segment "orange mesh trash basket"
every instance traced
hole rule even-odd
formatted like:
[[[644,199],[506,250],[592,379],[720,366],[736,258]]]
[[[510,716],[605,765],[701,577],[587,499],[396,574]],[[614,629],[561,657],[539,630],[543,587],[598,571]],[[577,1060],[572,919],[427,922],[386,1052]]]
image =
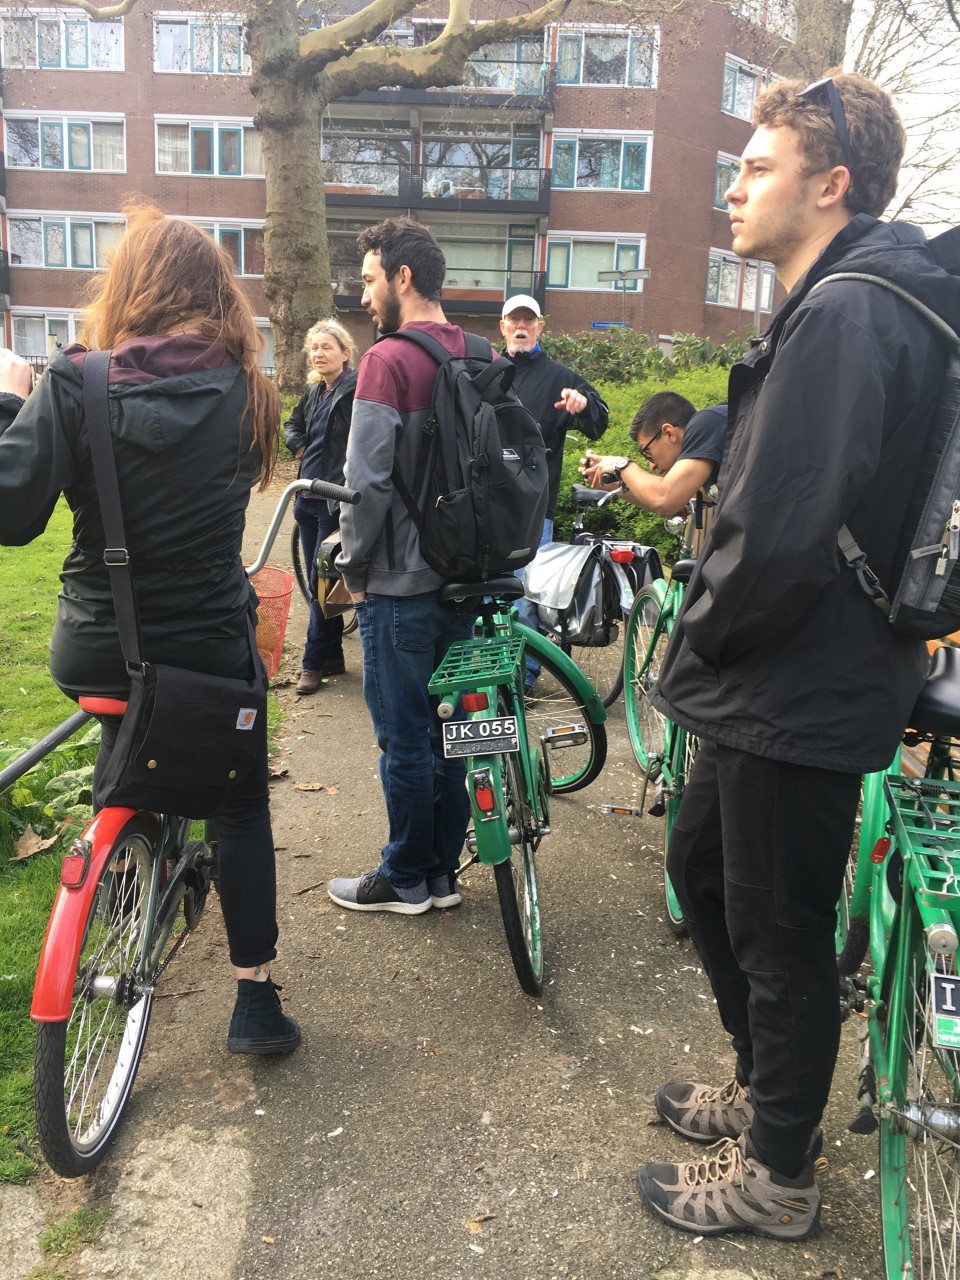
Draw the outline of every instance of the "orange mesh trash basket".
[[[269,677],[273,678],[278,672],[282,655],[285,633],[290,609],[291,597],[295,580],[291,573],[266,565],[250,579],[258,598],[256,635],[257,647]]]

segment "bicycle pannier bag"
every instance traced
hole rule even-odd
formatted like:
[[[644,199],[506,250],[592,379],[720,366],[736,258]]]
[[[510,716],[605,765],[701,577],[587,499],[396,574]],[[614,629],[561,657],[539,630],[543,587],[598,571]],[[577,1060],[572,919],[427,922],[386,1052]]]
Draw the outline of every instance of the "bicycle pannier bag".
[[[842,527],[837,541],[844,559],[858,574],[862,586],[875,605],[882,610],[897,633],[923,639],[943,638],[960,628],[960,422],[960,337],[937,315],[900,286],[882,278],[859,273],[837,273],[817,282],[816,289],[836,278],[859,280],[886,288],[904,299],[947,339],[949,345],[944,380],[924,447],[919,471],[908,508],[903,539],[896,555],[892,582],[881,585],[867,565],[866,556],[847,527]],[[960,229],[955,229],[930,242],[933,247],[951,237],[960,242]]]
[[[538,423],[512,390],[514,366],[503,357],[492,358],[489,341],[465,332],[466,355],[453,357],[439,342],[420,330],[407,328],[388,336],[416,342],[438,362],[430,416],[424,427],[417,472],[420,487],[412,493],[394,469],[393,482],[419,532],[420,550],[426,563],[448,581],[478,581],[525,566],[537,553],[548,500],[547,452]]]
[[[105,534],[104,559],[108,567],[122,650],[130,680],[128,701],[113,751],[96,783],[96,806],[130,806],[192,818],[215,817],[224,807],[230,786],[244,782],[256,760],[266,716],[266,675],[257,650],[252,613],[246,619],[251,672],[248,679],[221,677],[169,666],[151,664],[142,658],[140,622],[127,549],[113,447],[107,413],[109,352],[88,353],[84,366],[83,399],[86,425]]]

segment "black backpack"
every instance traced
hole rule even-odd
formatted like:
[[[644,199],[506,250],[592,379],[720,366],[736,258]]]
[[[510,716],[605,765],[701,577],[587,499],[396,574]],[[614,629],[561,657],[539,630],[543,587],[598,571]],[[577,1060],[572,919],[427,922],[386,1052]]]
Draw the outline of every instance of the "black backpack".
[[[424,425],[415,474],[419,488],[412,493],[394,468],[392,480],[419,533],[420,550],[426,563],[447,581],[479,581],[521,568],[533,559],[538,549],[548,501],[547,452],[539,425],[512,390],[514,365],[504,357],[493,358],[489,341],[465,331],[466,355],[453,356],[441,343],[420,329],[406,328],[388,335],[415,342],[438,362],[430,416]]]
[[[815,289],[833,280],[858,280],[887,288],[915,308],[949,343],[943,384],[924,448],[921,466],[910,500],[902,542],[897,553],[892,583],[882,585],[870,569],[865,555],[846,525],[841,528],[837,541],[843,558],[856,572],[866,594],[887,617],[895,632],[923,639],[939,639],[960,629],[960,337],[936,314],[907,291],[889,280],[863,273],[845,272],[824,276]],[[938,241],[955,244],[960,237],[960,230],[955,229],[931,242],[936,248]]]

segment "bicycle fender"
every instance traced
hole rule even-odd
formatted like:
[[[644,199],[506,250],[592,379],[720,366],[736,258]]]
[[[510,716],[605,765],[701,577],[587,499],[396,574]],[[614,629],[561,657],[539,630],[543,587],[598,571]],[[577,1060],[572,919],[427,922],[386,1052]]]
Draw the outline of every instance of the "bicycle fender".
[[[100,876],[121,830],[142,811],[118,807],[104,809],[96,816],[72,847],[82,841],[90,846],[89,865],[82,883],[74,888],[61,885],[57,892],[41,951],[35,983],[30,1015],[35,1022],[65,1021],[70,1015],[77,962],[83,941],[82,931],[100,880]]]
[[[477,856],[481,863],[492,866],[506,861],[512,854],[505,808],[501,760],[495,757],[474,757],[467,772],[466,785],[470,802]],[[475,795],[474,780],[477,774],[488,775],[496,797],[496,812],[492,815],[480,808]]]
[[[527,649],[536,654],[546,655],[554,664],[561,668],[581,698],[592,722],[596,724],[603,723],[607,717],[607,713],[594,687],[573,660],[556,645],[552,644],[547,638],[513,618],[512,627],[514,634],[522,636]]]

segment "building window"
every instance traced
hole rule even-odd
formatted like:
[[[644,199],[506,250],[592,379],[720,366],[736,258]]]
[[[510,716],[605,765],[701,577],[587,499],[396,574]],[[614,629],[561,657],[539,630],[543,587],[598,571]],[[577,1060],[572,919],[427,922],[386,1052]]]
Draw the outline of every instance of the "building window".
[[[723,112],[751,121],[754,103],[763,86],[763,76],[760,70],[728,55],[725,59],[721,108]]]
[[[122,237],[125,227],[124,221],[109,221],[81,215],[61,216],[38,215],[30,217],[11,215],[9,219],[11,265],[92,270],[105,268],[110,253]]]
[[[652,87],[655,79],[657,40],[656,31],[632,31],[622,28],[599,28],[580,31],[561,30],[558,41],[557,82],[562,85]]]
[[[771,313],[776,272],[771,264],[754,260],[744,260],[732,254],[717,250],[710,250],[705,298],[708,303],[743,310],[756,311],[756,286],[758,269],[761,283],[760,304],[761,313]]]
[[[244,49],[242,23],[233,15],[224,15],[216,17],[169,14],[155,18],[155,37],[154,70],[159,72],[237,75],[250,75],[250,60]]]
[[[510,200],[534,200],[538,198],[541,178],[540,163],[540,135],[537,125],[481,123],[470,125],[441,122],[429,123],[423,123],[422,153],[422,174],[424,194],[438,197],[449,196]]]
[[[158,118],[156,122],[156,169],[158,173],[178,173],[205,176],[263,176],[263,165],[261,136],[252,126],[243,122],[181,121],[167,121]]]
[[[796,0],[735,0],[733,11],[738,16],[755,25],[761,26],[791,42],[796,40],[798,24],[798,16]]]
[[[527,95],[543,94],[546,69],[544,61],[544,42],[541,34],[483,46],[466,61],[463,87],[500,93]]]
[[[738,158],[724,153],[718,153],[716,164],[713,203],[715,209],[726,211],[729,207],[726,198],[726,193],[736,180],[740,170],[740,162]]]
[[[635,191],[649,191],[649,167],[650,135],[630,135],[618,138],[603,134],[593,135],[583,134],[573,137],[556,134],[554,138],[552,187],[562,189],[597,189]]]
[[[197,224],[214,238],[231,258],[236,274],[248,276],[262,276],[264,272],[264,261],[263,224],[242,225],[218,222]]]
[[[327,117],[322,121],[321,152],[326,186],[345,188],[363,194],[399,195],[401,173],[409,172],[413,153],[413,139],[409,122],[350,119],[334,119]]]
[[[5,67],[61,70],[123,70],[123,25],[121,20],[92,22],[85,17],[59,16],[49,11],[41,16],[18,16],[4,15],[2,19],[2,60]]]
[[[23,358],[32,360],[45,359],[54,354],[57,346],[65,346],[76,340],[76,334],[81,318],[79,313],[49,313],[25,308],[22,312],[12,311],[13,351]]]
[[[5,118],[6,164],[12,168],[68,169],[101,172],[126,172],[124,125],[122,118],[113,120],[78,119],[61,116],[25,116],[7,114]]]
[[[624,289],[629,292],[639,291],[640,280],[632,280],[621,283],[617,281],[600,281],[596,278],[600,272],[615,270],[633,270],[643,266],[644,244],[642,240],[583,238],[550,234],[548,241],[546,287],[550,288],[600,292]]]

